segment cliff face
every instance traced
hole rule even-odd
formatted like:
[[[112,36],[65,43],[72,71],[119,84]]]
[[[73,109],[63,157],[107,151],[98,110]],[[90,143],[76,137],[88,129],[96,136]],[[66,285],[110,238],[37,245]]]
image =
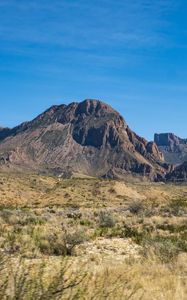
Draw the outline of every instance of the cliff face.
[[[178,137],[172,133],[164,133],[162,134],[155,134],[154,140],[158,147],[161,152],[163,153],[165,161],[168,163],[176,165],[180,164],[186,161],[187,161],[187,139],[181,139],[183,138]]]
[[[134,174],[143,175],[155,180],[162,179],[170,166],[164,163],[163,156],[154,142],[149,142],[135,134],[128,126],[120,114],[108,105],[98,100],[88,100],[79,103],[73,103],[66,105],[53,106],[33,120],[22,124],[4,133],[0,131],[0,159],[1,165],[16,168],[27,168],[40,171],[47,170],[56,170],[60,173],[68,170],[93,176],[118,177],[123,177],[129,174]]]

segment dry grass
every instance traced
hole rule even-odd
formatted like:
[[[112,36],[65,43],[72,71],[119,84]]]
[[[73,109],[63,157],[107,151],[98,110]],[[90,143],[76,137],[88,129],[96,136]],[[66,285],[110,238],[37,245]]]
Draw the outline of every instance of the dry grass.
[[[163,265],[154,255],[147,259],[135,260],[120,262],[114,261],[111,263],[105,260],[98,263],[96,261],[77,258],[69,259],[64,261],[59,258],[46,258],[39,261],[35,260],[31,262],[27,260],[20,261],[12,260],[8,265],[6,272],[9,276],[7,283],[5,283],[5,289],[1,288],[1,300],[7,299],[7,293],[10,299],[38,300],[41,299],[95,299],[128,299],[137,300],[141,299],[148,300],[153,299],[158,300],[162,299],[167,300],[185,300],[187,296],[187,276],[185,268],[178,263],[171,265]],[[1,272],[0,285],[2,281],[2,276],[3,272]]]
[[[84,178],[61,179],[34,174],[8,173],[0,173],[0,299],[18,299],[22,300],[43,299],[135,299],[161,299],[176,300],[187,299],[187,185],[170,185],[134,182],[120,182],[90,178]],[[55,293],[54,288],[60,292]]]

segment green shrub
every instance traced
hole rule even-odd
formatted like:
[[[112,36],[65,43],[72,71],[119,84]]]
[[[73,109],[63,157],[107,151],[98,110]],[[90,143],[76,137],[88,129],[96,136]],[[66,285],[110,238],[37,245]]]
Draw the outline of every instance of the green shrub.
[[[180,248],[177,243],[176,243],[170,239],[158,237],[146,241],[145,245],[145,249],[149,250],[152,249],[155,255],[164,263],[168,263],[170,262],[177,257],[180,252]]]
[[[80,245],[81,244],[87,240],[87,238],[83,232],[81,231],[74,231],[76,232],[66,234],[65,237],[66,249],[67,255],[71,255],[73,254],[73,250],[76,245]]]
[[[143,243],[145,239],[149,238],[150,234],[149,230],[145,229],[139,230],[136,228],[131,227],[127,225],[125,225],[123,230],[122,232],[122,236],[120,237],[131,238],[135,243],[140,244],[142,244]]]
[[[111,228],[115,226],[115,222],[116,223],[114,218],[112,214],[106,211],[100,211],[98,216],[99,220],[99,227],[104,228]]]
[[[44,237],[46,238],[41,238],[41,240],[39,240],[39,242],[38,246],[41,253],[45,255],[52,256],[65,256],[67,253],[66,245],[64,240],[57,237],[57,238],[52,239],[49,237]]]
[[[136,215],[140,213],[145,209],[143,203],[141,201],[137,200],[138,201],[133,201],[129,206],[128,208],[129,210],[132,214],[136,214]]]
[[[89,220],[85,219],[81,220],[80,221],[80,225],[85,226],[91,226],[92,224],[93,223]]]
[[[52,245],[47,239],[42,239],[39,244],[39,248],[41,253],[45,255],[49,255],[50,256],[55,255],[59,256],[57,255],[64,255],[65,253],[65,248],[63,243],[63,247],[59,242],[58,244],[55,240]]]

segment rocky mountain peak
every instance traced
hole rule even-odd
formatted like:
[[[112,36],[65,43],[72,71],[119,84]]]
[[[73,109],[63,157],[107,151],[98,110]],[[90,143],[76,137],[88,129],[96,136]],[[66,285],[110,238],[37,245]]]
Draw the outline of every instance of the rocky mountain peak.
[[[94,176],[104,176],[123,177],[127,174],[139,174],[153,179],[164,178],[167,168],[163,161],[162,155],[159,151],[155,143],[147,141],[136,134],[129,128],[121,115],[109,105],[99,100],[91,99],[87,99],[82,102],[73,102],[68,105],[65,104],[52,106],[33,120],[22,124],[10,130],[8,137],[1,140],[0,147],[0,160],[10,165],[17,166],[17,165],[42,170],[56,169],[64,171],[69,170],[83,174]]]
[[[82,115],[84,114],[88,116],[89,115],[94,115],[99,117],[103,115],[104,114],[113,112],[118,113],[116,112],[115,112],[113,108],[99,100],[93,99],[87,99],[82,102],[78,104],[76,111],[76,116],[78,115]]]

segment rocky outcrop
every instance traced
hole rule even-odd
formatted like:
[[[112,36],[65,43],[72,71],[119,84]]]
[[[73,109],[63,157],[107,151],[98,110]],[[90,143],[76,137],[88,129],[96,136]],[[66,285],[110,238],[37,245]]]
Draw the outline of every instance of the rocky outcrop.
[[[108,105],[98,100],[91,100],[89,99],[79,103],[74,102],[68,105],[53,106],[37,117],[33,120],[22,124],[8,131],[5,135],[1,134],[0,149],[0,158],[1,162],[10,167],[19,168],[28,168],[33,170],[50,172],[52,170],[58,170],[59,173],[63,173],[67,170],[70,172],[82,173],[90,176],[116,177],[123,178],[129,174],[142,175],[153,180],[162,180],[170,167],[164,163],[163,156],[154,142],[149,142],[135,134],[128,126],[120,114]]]
[[[164,161],[164,157],[161,151],[160,152],[156,144],[157,143],[152,142],[148,142],[146,145],[146,149],[148,153],[155,157],[157,159],[161,161]]]
[[[164,158],[167,163],[177,165],[187,161],[187,139],[183,139],[178,137],[172,133],[163,133],[161,134],[155,134],[154,139],[154,140],[157,145],[159,149],[163,154]]]
[[[147,141],[143,138],[138,136],[138,135],[133,132],[127,126],[127,132],[130,140],[135,147],[135,149],[139,152],[144,156],[148,157],[153,156],[156,160],[160,161],[164,161],[164,157],[162,153],[163,152],[160,152],[156,144],[156,143]]]

